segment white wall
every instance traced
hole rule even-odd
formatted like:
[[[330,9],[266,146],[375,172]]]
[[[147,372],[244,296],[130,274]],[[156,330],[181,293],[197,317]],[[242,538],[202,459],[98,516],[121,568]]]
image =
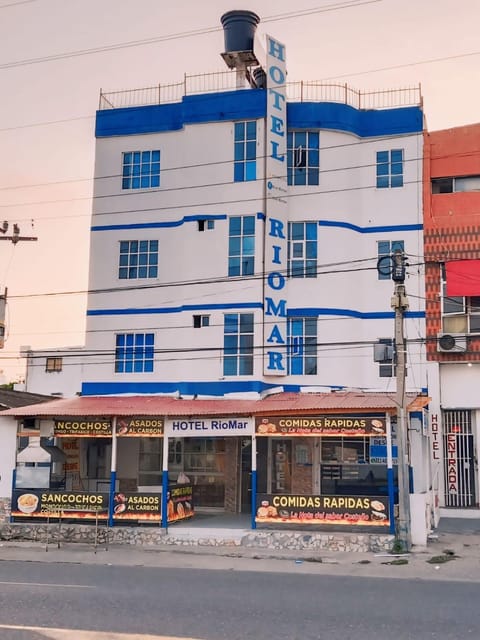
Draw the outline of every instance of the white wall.
[[[5,498],[10,498],[12,493],[12,480],[16,462],[16,450],[17,420],[13,417],[0,415],[0,497]]]
[[[479,393],[480,381],[480,364],[472,363],[468,364],[463,362],[455,364],[440,364],[441,403],[442,409],[470,409],[480,407],[480,397]]]

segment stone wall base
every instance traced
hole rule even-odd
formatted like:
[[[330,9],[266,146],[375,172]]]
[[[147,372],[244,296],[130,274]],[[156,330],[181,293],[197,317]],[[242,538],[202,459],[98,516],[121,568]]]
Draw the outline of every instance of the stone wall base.
[[[290,531],[252,531],[246,534],[236,530],[222,530],[221,535],[212,534],[202,537],[202,530],[186,536],[177,534],[169,528],[168,532],[161,528],[139,527],[123,527],[107,528],[103,523],[97,529],[97,544],[101,545],[107,542],[117,544],[148,546],[155,545],[186,546],[231,546],[255,548],[266,550],[295,550],[361,552],[380,552],[392,550],[393,536],[384,534],[320,533],[315,531],[309,533]],[[60,528],[57,522],[51,525],[31,523],[0,524],[0,540],[6,541],[61,542],[95,544],[95,525],[75,525],[62,523]]]

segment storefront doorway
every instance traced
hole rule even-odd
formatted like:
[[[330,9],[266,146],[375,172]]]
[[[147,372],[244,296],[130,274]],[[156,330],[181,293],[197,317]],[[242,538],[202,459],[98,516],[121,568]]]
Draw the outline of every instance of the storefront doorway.
[[[475,449],[471,410],[443,410],[443,440],[444,462],[445,492],[445,503],[446,507],[467,508],[476,506],[475,468],[476,464],[475,457]]]

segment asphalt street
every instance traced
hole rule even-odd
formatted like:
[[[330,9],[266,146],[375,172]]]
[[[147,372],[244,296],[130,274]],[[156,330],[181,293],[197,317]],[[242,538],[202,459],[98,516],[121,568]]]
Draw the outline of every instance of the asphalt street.
[[[480,610],[476,605],[476,585],[470,580],[437,578],[439,571],[424,561],[432,575],[411,578],[400,573],[408,566],[379,564],[385,571],[383,577],[372,577],[370,565],[356,563],[351,567],[364,575],[342,575],[337,571],[342,564],[313,562],[307,560],[176,553],[152,553],[145,558],[150,566],[131,564],[109,564],[115,557],[110,551],[94,554],[89,549],[93,562],[63,562],[42,551],[49,561],[3,560],[0,564],[0,639],[5,640],[138,640],[148,634],[156,638],[191,638],[196,640],[297,639],[325,640],[334,636],[345,640],[427,640],[456,640],[467,637],[478,638],[480,627]]]

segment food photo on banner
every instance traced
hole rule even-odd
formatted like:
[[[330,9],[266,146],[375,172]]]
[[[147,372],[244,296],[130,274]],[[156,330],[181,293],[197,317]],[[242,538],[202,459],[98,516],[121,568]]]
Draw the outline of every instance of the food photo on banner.
[[[389,527],[388,499],[380,497],[356,496],[296,495],[265,494],[257,494],[255,521],[260,524],[330,524],[384,527]]]

